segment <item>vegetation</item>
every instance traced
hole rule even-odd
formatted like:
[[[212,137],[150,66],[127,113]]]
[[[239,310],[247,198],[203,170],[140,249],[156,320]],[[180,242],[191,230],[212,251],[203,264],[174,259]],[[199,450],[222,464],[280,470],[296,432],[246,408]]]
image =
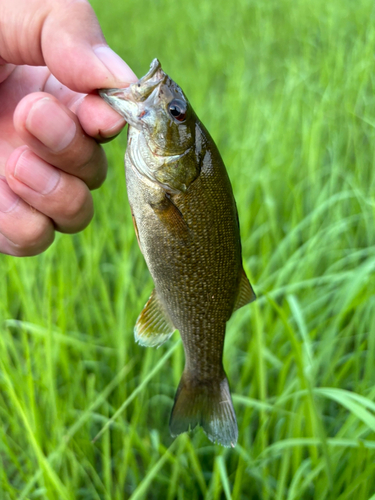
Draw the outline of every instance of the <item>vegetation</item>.
[[[0,256],[0,499],[102,500],[142,499],[361,500],[375,499],[375,102],[374,93],[375,13],[373,1],[239,0],[232,2],[153,0],[99,2],[92,1],[109,43],[141,77],[154,57],[159,57],[166,71],[180,84],[219,146],[231,178],[238,205],[242,236],[244,265],[258,295],[258,301],[236,312],[228,324],[224,363],[230,380],[239,424],[239,442],[234,450],[212,445],[200,429],[172,440],[168,430],[169,414],[184,362],[182,346],[177,334],[160,349],[145,349],[133,343],[133,325],[154,286],[137,245],[127,201],[123,167],[126,133],[105,147],[110,165],[107,183],[95,195],[95,220],[81,235],[59,235],[51,248],[41,256],[23,259]]]

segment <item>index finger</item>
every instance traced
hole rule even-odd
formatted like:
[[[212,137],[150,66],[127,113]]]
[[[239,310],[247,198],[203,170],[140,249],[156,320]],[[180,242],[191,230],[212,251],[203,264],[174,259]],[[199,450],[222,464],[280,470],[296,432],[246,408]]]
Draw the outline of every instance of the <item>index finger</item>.
[[[127,122],[101,98],[95,94],[87,94],[77,93],[72,91],[60,82],[51,74],[46,82],[43,90],[55,97],[77,115],[79,121],[82,128],[89,136],[93,137],[99,142],[106,142],[118,135]]]

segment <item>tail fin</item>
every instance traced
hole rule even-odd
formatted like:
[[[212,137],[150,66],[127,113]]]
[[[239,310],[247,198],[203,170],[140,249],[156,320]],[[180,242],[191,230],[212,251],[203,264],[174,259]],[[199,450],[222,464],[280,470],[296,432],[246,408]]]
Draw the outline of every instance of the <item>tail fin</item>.
[[[201,382],[195,378],[190,376],[189,372],[184,372],[177,390],[170,420],[170,431],[172,436],[176,436],[193,428],[197,425],[201,425],[204,431],[210,440],[226,447],[234,447],[237,441],[238,435],[238,431],[235,413],[233,406],[229,388],[228,381],[224,372],[222,379]]]

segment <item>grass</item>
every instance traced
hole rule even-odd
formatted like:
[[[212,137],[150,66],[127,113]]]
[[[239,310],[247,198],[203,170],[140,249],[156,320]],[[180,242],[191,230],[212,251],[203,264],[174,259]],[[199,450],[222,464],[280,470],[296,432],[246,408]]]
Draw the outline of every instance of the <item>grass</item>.
[[[239,443],[232,451],[211,444],[200,429],[172,440],[168,431],[169,412],[183,367],[183,351],[177,335],[159,350],[141,348],[133,342],[132,327],[153,286],[136,242],[127,203],[123,166],[125,134],[106,146],[110,167],[107,183],[94,195],[96,214],[91,226],[77,236],[58,235],[52,248],[39,257],[23,259],[0,256],[0,499],[97,500],[147,499],[356,500],[375,499],[375,154],[374,1],[285,0],[220,2],[201,1],[175,2],[171,0],[105,3],[94,0],[93,5],[109,42],[141,77],[155,55],[160,59],[166,71],[180,84],[219,146],[231,177],[240,215],[244,264],[258,295],[258,300],[236,313],[227,326],[225,361],[239,423]]]

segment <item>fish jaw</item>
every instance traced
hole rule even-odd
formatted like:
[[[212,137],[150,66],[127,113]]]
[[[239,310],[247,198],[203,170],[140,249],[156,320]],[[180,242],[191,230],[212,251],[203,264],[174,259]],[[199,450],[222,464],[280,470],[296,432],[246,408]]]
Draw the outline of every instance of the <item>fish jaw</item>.
[[[129,125],[133,126],[138,129],[140,129],[140,125],[135,118],[138,113],[138,107],[136,103],[129,99],[129,93],[128,88],[124,88],[120,89],[103,89],[99,90],[99,95],[116,111],[124,118]]]
[[[151,64],[150,69],[146,75],[128,87],[124,88],[100,89],[98,94],[131,125],[140,130],[142,129],[142,118],[148,113],[148,109],[154,105],[153,99],[149,99],[150,95],[154,92],[157,87],[166,82],[167,76],[161,69],[161,65],[158,59],[154,59]]]

